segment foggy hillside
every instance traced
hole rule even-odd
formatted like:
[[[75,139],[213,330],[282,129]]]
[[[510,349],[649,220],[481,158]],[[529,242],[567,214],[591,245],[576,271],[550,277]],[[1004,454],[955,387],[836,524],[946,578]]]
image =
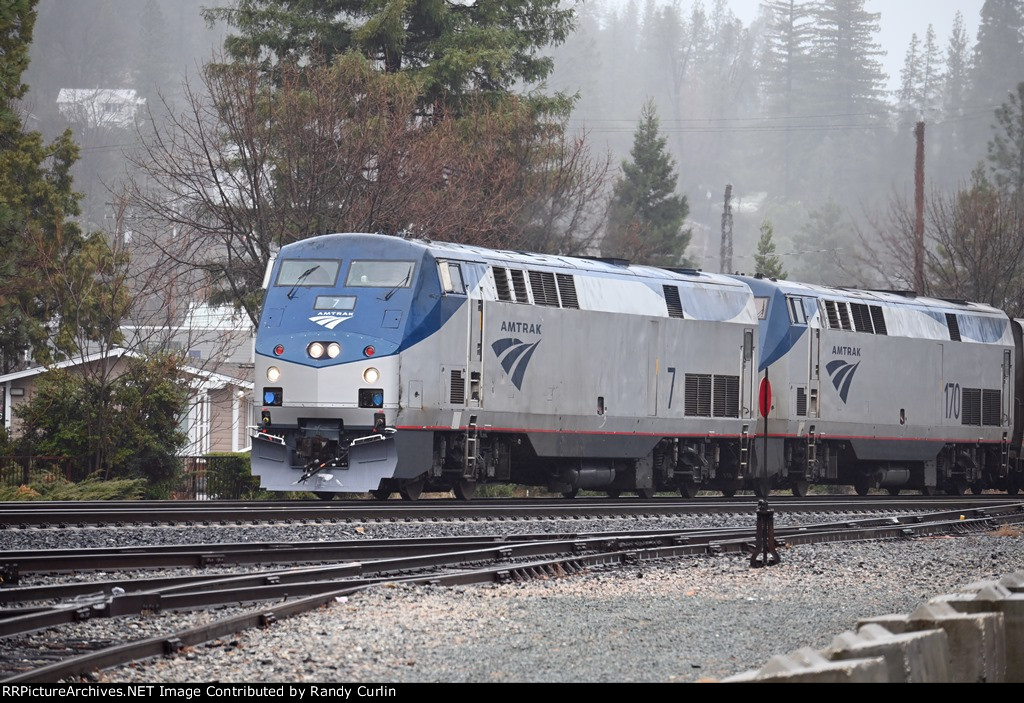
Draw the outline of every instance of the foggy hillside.
[[[1019,3],[985,2],[989,13],[1002,8],[1013,16],[991,15],[974,37],[952,18],[941,19],[954,29],[948,37],[934,34],[924,11],[912,46],[880,47],[876,36],[887,17],[865,11],[863,0],[833,0],[815,5],[779,0],[761,2],[761,15],[748,23],[738,18],[726,0],[698,2],[619,2],[592,0],[578,4],[577,30],[563,45],[550,49],[556,67],[545,88],[579,95],[570,125],[586,131],[596,150],[610,150],[615,165],[628,156],[642,104],[653,98],[679,176],[678,189],[690,202],[689,226],[695,231],[687,257],[701,267],[717,271],[719,226],[726,183],[734,187],[736,269],[750,271],[759,225],[770,218],[783,262],[791,278],[851,284],[864,277],[860,239],[854,229],[887,212],[892,194],[908,195],[913,186],[914,122],[925,120],[928,188],[952,188],[967,183],[973,168],[986,158],[995,109],[1024,75]],[[134,144],[136,127],[145,130],[146,110],[139,109],[132,124],[83,118],[57,107],[61,89],[132,90],[159,119],[162,98],[175,105],[184,79],[218,50],[224,30],[206,27],[199,9],[217,0],[41,0],[26,81],[32,88],[24,104],[29,126],[51,136],[70,124],[83,153],[76,170],[76,189],[85,194],[83,217],[90,228],[103,228],[110,209],[107,188],[125,172],[122,150]],[[886,52],[904,57],[899,77],[889,76],[882,67]]]

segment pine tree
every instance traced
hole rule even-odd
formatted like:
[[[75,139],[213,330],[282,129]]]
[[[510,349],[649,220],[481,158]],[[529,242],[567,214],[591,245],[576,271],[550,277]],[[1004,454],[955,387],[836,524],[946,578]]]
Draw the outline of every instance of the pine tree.
[[[506,0],[502,2],[453,3],[446,0],[323,0],[319,2],[296,2],[292,0],[239,0],[234,7],[204,10],[207,21],[225,21],[239,33],[229,36],[224,44],[231,57],[237,60],[263,59],[269,69],[277,61],[305,62],[316,53],[329,62],[346,51],[358,51],[388,72],[409,71],[424,81],[426,104],[441,100],[453,104],[468,92],[504,94],[520,83],[531,85],[542,81],[551,72],[552,60],[539,52],[545,47],[562,42],[573,27],[574,9],[560,7],[560,0]],[[563,96],[556,96],[552,109],[567,109],[569,104]]]
[[[995,112],[996,123],[994,127],[995,133],[988,145],[988,159],[995,183],[1005,192],[1018,197],[1024,195],[1024,82],[1021,82],[1007,100]]]
[[[966,178],[977,161],[977,153],[972,150],[973,141],[972,129],[965,120],[968,110],[968,93],[970,85],[971,57],[968,38],[962,13],[957,11],[946,47],[943,75],[940,84],[940,99],[941,119],[928,125],[930,149],[927,157],[933,165],[929,167],[929,176],[933,183],[956,187]],[[977,129],[983,130],[983,124],[978,124]]]
[[[63,291],[47,279],[54,261],[68,262],[78,256],[85,242],[72,218],[79,213],[79,195],[73,192],[70,170],[79,153],[69,130],[50,144],[45,144],[39,132],[24,132],[16,103],[28,90],[21,77],[28,64],[28,51],[36,16],[36,0],[11,0],[0,13],[0,372],[10,371],[18,365],[29,350],[41,361],[50,360],[51,354],[73,350],[75,316],[61,310]]]
[[[776,253],[776,247],[773,237],[773,224],[766,218],[760,226],[760,236],[755,257],[755,274],[770,278],[783,280],[787,278],[787,274],[783,269],[781,258]]]
[[[770,0],[762,3],[767,19],[763,37],[764,46],[761,58],[761,84],[765,94],[766,107],[771,117],[782,117],[783,134],[772,141],[772,150],[765,163],[781,164],[783,193],[787,197],[796,192],[796,170],[793,165],[801,160],[795,152],[797,142],[795,138],[794,129],[800,116],[808,113],[815,68],[810,55],[813,38],[810,5],[792,0]]]
[[[986,0],[982,7],[976,45],[974,50],[970,104],[978,106],[986,105],[997,106],[1005,99],[1007,91],[1011,91],[1024,72],[1024,8],[1019,0]]]
[[[679,266],[691,237],[691,231],[682,227],[690,209],[686,197],[676,194],[677,176],[673,160],[666,151],[666,139],[659,134],[659,122],[653,101],[648,101],[643,108],[631,152],[632,161],[624,160],[622,166],[623,174],[615,184],[610,209],[608,230],[602,244],[602,255],[623,258],[639,263],[668,266]]]

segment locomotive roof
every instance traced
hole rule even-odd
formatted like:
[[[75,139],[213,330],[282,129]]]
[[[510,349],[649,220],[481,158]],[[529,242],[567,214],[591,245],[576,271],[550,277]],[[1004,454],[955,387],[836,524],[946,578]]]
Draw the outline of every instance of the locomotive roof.
[[[285,249],[299,247],[316,239],[322,242],[326,239],[360,237],[387,238],[402,242],[406,245],[420,247],[434,256],[443,258],[480,260],[492,264],[526,267],[544,267],[643,278],[658,279],[709,285],[718,285],[733,288],[744,287],[742,283],[729,276],[692,269],[676,269],[630,264],[623,260],[565,256],[521,251],[492,249],[479,246],[423,239],[403,239],[388,235],[360,233],[322,235],[290,244]]]
[[[918,295],[911,291],[891,291],[835,287],[784,280],[743,276],[735,276],[739,280],[745,281],[757,295],[759,289],[774,288],[785,294],[850,301],[869,302],[897,307],[908,307],[920,309],[932,309],[944,312],[970,312],[976,314],[1005,317],[1005,313],[994,307],[985,304],[963,300],[936,298]]]

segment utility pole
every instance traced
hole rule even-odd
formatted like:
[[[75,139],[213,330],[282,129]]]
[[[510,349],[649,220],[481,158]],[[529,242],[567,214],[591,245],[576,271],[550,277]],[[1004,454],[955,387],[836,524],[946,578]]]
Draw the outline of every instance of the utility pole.
[[[918,121],[915,127],[916,148],[915,171],[915,190],[914,259],[914,289],[919,294],[923,294],[925,290],[924,273],[924,139],[925,125],[923,121]]]
[[[732,196],[732,184],[726,184],[724,200],[724,208],[721,220],[720,272],[728,274],[733,272],[733,266],[732,262],[733,252],[733,218],[731,202]]]

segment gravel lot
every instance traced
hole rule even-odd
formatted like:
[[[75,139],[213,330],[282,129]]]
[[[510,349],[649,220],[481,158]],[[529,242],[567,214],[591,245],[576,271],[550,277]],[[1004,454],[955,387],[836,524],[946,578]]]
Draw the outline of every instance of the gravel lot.
[[[689,682],[718,679],[762,665],[769,657],[805,646],[821,648],[861,618],[891,613],[908,613],[928,598],[956,590],[972,582],[1024,570],[1024,537],[1020,530],[1002,530],[997,533],[914,540],[803,546],[781,550],[782,564],[766,569],[749,569],[746,558],[733,555],[644,564],[620,570],[593,571],[571,577],[513,585],[450,588],[381,586],[310,614],[162,658],[101,672],[96,680],[108,682],[332,682],[356,683],[449,682]]]

